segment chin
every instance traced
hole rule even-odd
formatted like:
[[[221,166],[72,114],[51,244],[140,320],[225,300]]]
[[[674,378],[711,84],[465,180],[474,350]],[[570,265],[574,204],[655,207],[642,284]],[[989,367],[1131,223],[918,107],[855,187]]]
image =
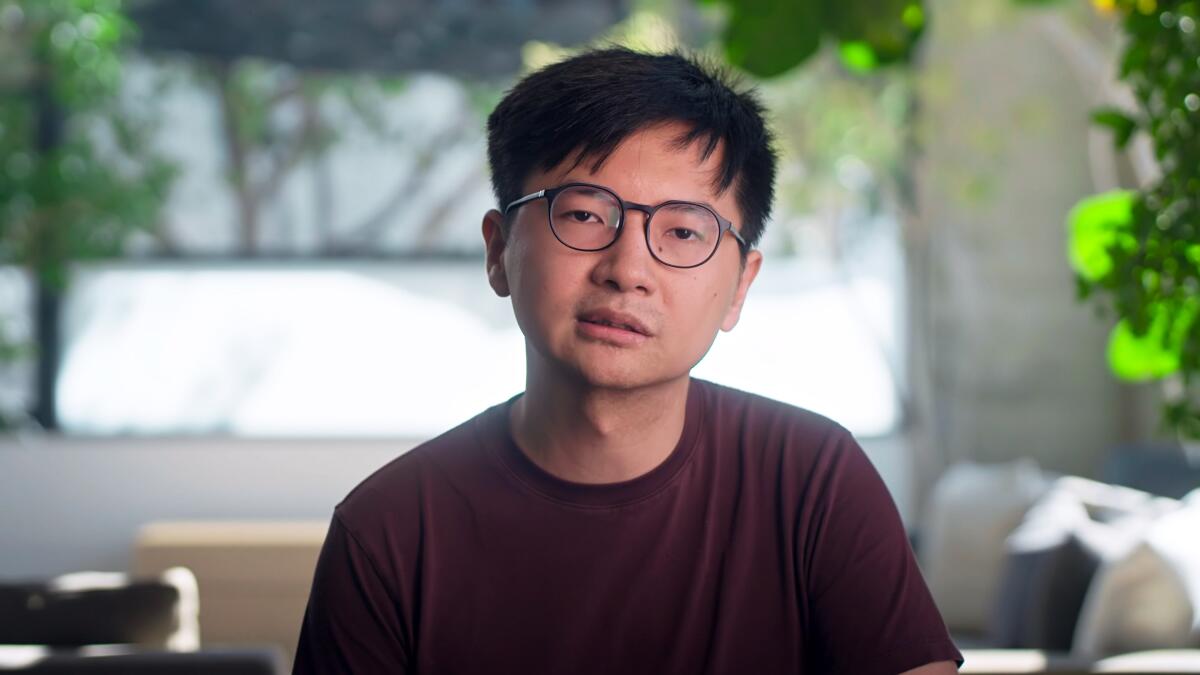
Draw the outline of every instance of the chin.
[[[661,384],[687,376],[689,371],[678,373],[663,373],[659,368],[651,369],[635,362],[621,362],[619,358],[606,359],[593,357],[588,360],[569,364],[575,375],[592,388],[623,390],[632,390]]]
[[[567,379],[574,380],[591,388],[619,390],[632,390],[661,384],[688,377],[691,368],[685,363],[671,363],[655,350],[648,350],[642,353],[588,341],[579,341],[573,334],[560,341],[548,340],[540,343],[527,340],[527,367],[547,368],[551,372],[556,372]]]
[[[598,371],[584,371],[580,373],[580,377],[590,388],[597,389],[630,390],[640,388],[653,383],[653,380],[630,373],[616,373],[602,370]]]

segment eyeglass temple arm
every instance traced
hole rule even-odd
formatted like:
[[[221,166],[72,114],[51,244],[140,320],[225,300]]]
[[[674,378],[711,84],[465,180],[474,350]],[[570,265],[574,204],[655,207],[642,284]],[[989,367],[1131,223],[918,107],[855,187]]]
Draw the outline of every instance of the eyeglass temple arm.
[[[516,200],[507,205],[504,210],[504,214],[506,214],[514,208],[528,202],[543,197],[547,191],[543,189],[531,194],[527,195]]]
[[[729,231],[736,239],[743,248],[748,248],[747,242],[739,232],[734,228],[732,223],[730,222],[727,227]]]

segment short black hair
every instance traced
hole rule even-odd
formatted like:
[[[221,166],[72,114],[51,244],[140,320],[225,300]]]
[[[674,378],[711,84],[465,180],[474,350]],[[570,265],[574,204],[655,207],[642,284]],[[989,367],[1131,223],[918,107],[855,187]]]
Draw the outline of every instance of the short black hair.
[[[712,185],[718,195],[733,186],[742,219],[733,218],[749,247],[753,247],[761,235],[772,206],[777,159],[773,137],[764,118],[764,108],[753,88],[738,90],[739,82],[725,69],[679,51],[666,54],[652,54],[612,46],[593,49],[531,73],[510,89],[488,118],[488,154],[493,190],[501,208],[522,196],[523,183],[534,170],[550,170],[576,151],[575,168],[586,158],[594,158],[593,171],[598,170],[622,141],[637,131],[663,123],[681,122],[691,129],[677,141],[681,150],[696,141],[704,142],[702,157],[706,159],[722,144],[721,165]]]

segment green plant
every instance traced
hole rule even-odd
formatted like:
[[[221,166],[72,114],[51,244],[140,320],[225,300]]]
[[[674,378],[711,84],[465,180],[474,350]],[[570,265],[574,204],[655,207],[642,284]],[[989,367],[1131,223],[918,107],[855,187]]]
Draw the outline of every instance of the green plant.
[[[908,62],[924,30],[927,12],[921,0],[696,0],[700,5],[715,8],[727,14],[722,39],[725,55],[730,63],[760,77],[769,78],[789,71],[815,54],[824,40],[835,43],[845,66],[852,70],[866,72],[883,65]]]
[[[1080,299],[1095,298],[1114,309],[1117,319],[1107,351],[1112,371],[1119,377],[1131,381],[1165,380],[1164,422],[1184,437],[1200,439],[1200,302],[1200,4],[1192,0],[1112,0],[1104,5],[1121,14],[1126,43],[1120,64],[1120,78],[1131,87],[1137,104],[1135,110],[1102,109],[1093,114],[1094,121],[1113,130],[1115,148],[1122,150],[1138,132],[1149,135],[1160,175],[1136,191],[1118,191],[1082,200],[1069,217],[1071,263],[1077,275]]]
[[[68,283],[70,263],[74,260],[118,256],[132,232],[153,231],[175,169],[149,147],[148,137],[155,120],[145,107],[134,108],[121,98],[123,50],[134,30],[122,13],[120,0],[0,0],[0,264],[15,264],[27,269],[44,296],[58,297]],[[12,344],[7,330],[0,329],[5,344],[0,359],[18,358],[31,350]]]
[[[149,147],[147,135],[155,120],[144,111],[136,111],[119,97],[122,72],[122,50],[134,30],[121,13],[120,0],[4,0],[0,2],[0,152],[0,261],[27,266],[41,282],[61,290],[67,283],[67,265],[74,260],[118,255],[131,232],[153,229],[175,169]]]

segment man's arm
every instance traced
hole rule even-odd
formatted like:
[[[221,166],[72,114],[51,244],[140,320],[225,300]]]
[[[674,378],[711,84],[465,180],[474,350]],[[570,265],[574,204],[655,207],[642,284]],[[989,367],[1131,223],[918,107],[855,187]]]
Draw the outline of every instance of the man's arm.
[[[942,661],[941,662],[931,663],[905,672],[900,675],[955,675],[959,672],[955,664],[950,661]]]
[[[319,557],[309,598],[302,623],[300,636],[292,672],[296,675],[320,674],[385,673],[400,675],[410,671],[405,626],[396,594],[367,552],[335,513]]]
[[[897,509],[880,476],[849,432],[837,430],[826,440],[818,461],[821,490],[812,492],[806,507],[813,515],[798,543],[797,561],[801,561],[805,596],[812,619],[814,641],[820,647],[819,662],[826,671],[859,675],[892,675],[903,672],[944,674],[956,672],[952,664],[962,659],[941,618],[919,570]]]

